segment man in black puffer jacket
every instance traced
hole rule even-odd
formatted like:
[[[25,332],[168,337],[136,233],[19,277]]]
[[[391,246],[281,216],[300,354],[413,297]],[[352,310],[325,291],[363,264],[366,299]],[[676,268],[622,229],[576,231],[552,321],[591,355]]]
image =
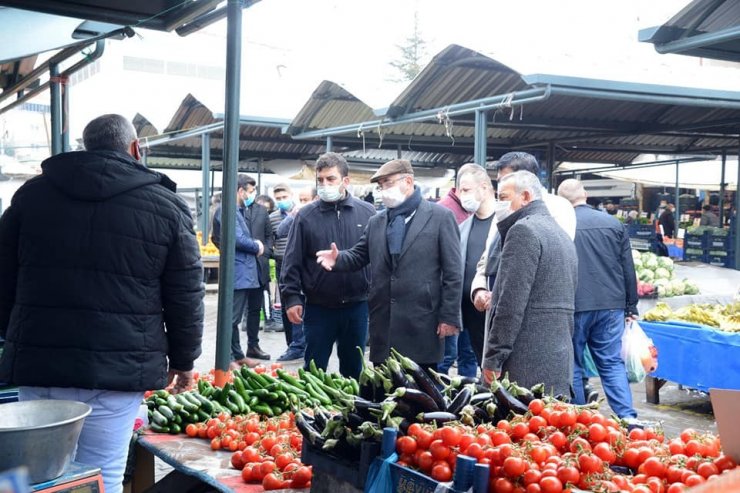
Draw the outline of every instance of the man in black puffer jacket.
[[[6,341],[0,364],[0,381],[19,386],[19,399],[69,399],[87,402],[94,410],[84,423],[75,460],[102,468],[106,492],[120,492],[129,441],[144,390],[162,388],[174,380],[176,392],[191,383],[194,360],[201,354],[203,307],[202,266],[188,206],[175,195],[175,185],[170,179],[139,164],[140,152],[134,126],[120,115],[104,115],[89,123],[82,134],[87,151],[63,153],[42,162],[42,174],[21,186],[0,220],[0,334]]]

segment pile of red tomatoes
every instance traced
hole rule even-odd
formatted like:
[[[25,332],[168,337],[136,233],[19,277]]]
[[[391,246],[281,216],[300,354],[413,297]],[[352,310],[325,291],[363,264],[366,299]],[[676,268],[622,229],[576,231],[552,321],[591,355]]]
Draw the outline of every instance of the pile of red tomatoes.
[[[712,480],[724,472],[736,468],[735,461],[722,453],[718,437],[688,429],[675,439],[666,441],[661,432],[651,429],[634,429],[628,432],[620,423],[593,410],[560,403],[547,404],[538,399],[531,402],[525,415],[491,425],[468,426],[450,423],[438,428],[431,425],[411,424],[406,436],[398,438],[396,446],[400,465],[415,468],[441,482],[452,480],[457,456],[462,453],[490,466],[489,491],[495,493],[558,493],[575,488],[599,492],[627,491],[661,493],[676,493],[698,484]]]

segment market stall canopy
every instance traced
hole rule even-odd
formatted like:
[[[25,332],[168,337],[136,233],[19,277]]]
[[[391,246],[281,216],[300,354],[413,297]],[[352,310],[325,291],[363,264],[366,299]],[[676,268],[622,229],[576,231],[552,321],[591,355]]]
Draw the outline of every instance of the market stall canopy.
[[[395,148],[400,145],[422,152],[446,152],[451,154],[472,155],[475,129],[474,114],[476,110],[487,110],[486,140],[489,160],[511,150],[525,150],[542,157],[550,145],[554,146],[554,161],[618,163],[629,164],[642,153],[659,153],[716,152],[722,149],[735,149],[740,135],[740,92],[698,89],[537,74],[526,76],[482,54],[457,45],[450,45],[437,55],[386,110],[373,111],[378,117],[368,118],[372,109],[353,100],[351,104],[358,109],[348,118],[335,109],[348,105],[347,95],[320,90],[331,83],[323,82],[291,123],[288,131],[298,139],[332,138],[335,145],[355,145],[359,142],[367,147]]]
[[[740,2],[733,0],[694,0],[662,26],[642,30],[638,33],[640,41],[654,44],[656,51],[662,54],[673,53],[736,62],[740,62]]]
[[[675,187],[676,179],[676,163],[669,163],[646,167],[639,167],[639,162],[632,167],[618,167],[604,166],[600,168],[582,163],[562,163],[557,172],[576,171],[587,168],[589,173],[607,178],[650,186],[667,187]],[[722,159],[700,161],[681,162],[679,166],[679,188],[718,191],[722,180]],[[726,163],[725,176],[726,190],[737,190],[738,163],[736,159],[728,159]]]
[[[191,169],[200,169],[202,152],[202,134],[209,134],[212,163],[215,169],[220,169],[223,152],[223,114],[215,113],[189,93],[184,99],[166,127],[161,134],[143,115],[138,114],[132,121],[140,137],[146,137],[144,143],[147,148],[147,164],[152,167]],[[313,157],[324,151],[324,142],[320,140],[312,141],[296,141],[283,132],[291,121],[276,118],[241,116],[239,158],[241,170],[256,170],[255,164],[259,159],[266,160],[265,169],[269,168],[269,160],[280,159],[290,159],[299,160],[305,157]]]

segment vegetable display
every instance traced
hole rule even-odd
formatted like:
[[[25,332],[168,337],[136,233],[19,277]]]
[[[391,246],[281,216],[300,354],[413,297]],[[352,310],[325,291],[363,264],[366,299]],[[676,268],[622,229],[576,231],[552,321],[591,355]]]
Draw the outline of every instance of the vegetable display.
[[[699,294],[699,288],[695,283],[687,279],[681,280],[675,279],[674,265],[673,260],[668,257],[660,257],[650,252],[645,252],[641,253],[636,250],[632,250],[633,261],[637,275],[638,285],[638,295],[643,297],[652,295],[656,291],[659,297],[667,297]]]
[[[644,314],[643,319],[647,321],[654,321],[663,322],[671,320],[678,320],[700,324],[719,330],[729,332],[740,333],[740,302],[736,302],[726,305],[698,304],[693,304],[682,307],[674,311],[666,303],[658,303],[656,307]]]

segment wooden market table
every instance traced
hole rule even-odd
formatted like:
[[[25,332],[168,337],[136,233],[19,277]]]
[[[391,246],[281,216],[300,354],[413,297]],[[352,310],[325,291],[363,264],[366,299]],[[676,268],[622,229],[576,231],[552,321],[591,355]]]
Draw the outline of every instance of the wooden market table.
[[[241,472],[233,468],[230,463],[232,452],[211,450],[209,441],[197,438],[190,438],[182,434],[174,435],[146,432],[138,437],[136,444],[134,473],[131,486],[131,493],[141,493],[155,484],[154,456],[158,457],[179,472],[203,482],[224,493],[260,493],[264,491],[261,484],[248,484],[242,481]],[[308,489],[286,489],[280,491],[287,492],[306,493]]]
[[[707,327],[679,321],[659,322],[648,322],[641,321],[640,325],[648,337],[650,337],[658,350],[658,369],[646,378],[646,387],[647,401],[654,404],[659,404],[659,391],[666,381],[671,381],[689,388],[707,392],[712,388],[740,390],[740,334],[724,332]]]

